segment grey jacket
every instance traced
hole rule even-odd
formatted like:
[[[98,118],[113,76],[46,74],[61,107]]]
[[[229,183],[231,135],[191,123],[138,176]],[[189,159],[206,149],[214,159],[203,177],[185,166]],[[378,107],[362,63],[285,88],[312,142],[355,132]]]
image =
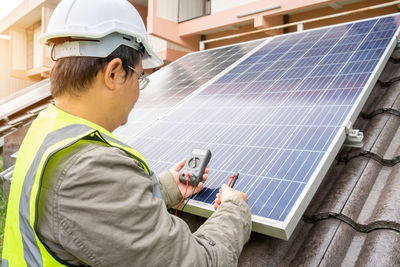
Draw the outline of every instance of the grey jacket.
[[[39,197],[38,222],[37,230],[39,237],[53,254],[57,257],[71,264],[97,266],[236,266],[239,255],[251,232],[251,215],[248,205],[239,197],[235,195],[223,202],[218,209],[195,233],[191,233],[187,224],[179,218],[168,213],[166,206],[176,205],[182,197],[171,175],[168,171],[159,176],[161,191],[165,202],[152,196],[153,183],[137,162],[120,149],[108,147],[99,142],[81,141],[65,150],[63,154],[57,153],[50,158],[45,170]]]

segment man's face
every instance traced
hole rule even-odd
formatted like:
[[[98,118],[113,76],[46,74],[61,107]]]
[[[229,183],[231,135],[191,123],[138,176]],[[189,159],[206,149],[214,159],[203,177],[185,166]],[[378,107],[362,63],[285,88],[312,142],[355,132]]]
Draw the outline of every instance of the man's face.
[[[124,105],[121,105],[121,110],[124,114],[121,114],[122,118],[122,125],[127,123],[129,114],[133,108],[139,97],[139,89],[138,74],[134,71],[133,74],[127,78],[124,84],[123,93],[122,97],[121,102]],[[140,60],[138,64],[135,66],[133,66],[138,73],[142,73],[143,71],[141,60]]]

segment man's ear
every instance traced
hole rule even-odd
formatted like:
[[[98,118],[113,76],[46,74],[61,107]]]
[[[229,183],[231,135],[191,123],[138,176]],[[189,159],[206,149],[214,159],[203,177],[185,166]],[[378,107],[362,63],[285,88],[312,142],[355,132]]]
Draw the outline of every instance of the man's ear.
[[[122,62],[120,58],[115,58],[112,60],[105,66],[104,71],[104,81],[106,85],[109,89],[114,90],[119,83],[124,79],[125,75],[125,71],[122,65]]]

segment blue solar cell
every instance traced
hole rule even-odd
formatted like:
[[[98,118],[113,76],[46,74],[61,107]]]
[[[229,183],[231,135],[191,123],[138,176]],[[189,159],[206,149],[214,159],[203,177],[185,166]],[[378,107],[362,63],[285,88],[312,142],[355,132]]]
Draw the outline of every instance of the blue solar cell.
[[[366,89],[367,82],[377,69],[377,65],[391,43],[400,23],[400,16],[391,16],[299,33],[274,37],[215,81],[190,98],[183,104],[129,143],[136,148],[148,159],[152,169],[157,173],[178,161],[194,147],[208,147],[213,153],[210,175],[203,191],[193,199],[211,205],[219,188],[235,170],[241,173],[236,188],[245,192],[253,215],[283,223],[291,220],[290,216],[303,201],[300,197],[315,181],[310,178],[317,175],[316,171],[325,163],[322,159],[327,157],[328,149],[344,124],[351,116],[350,112]]]
[[[280,198],[276,200],[275,204],[273,208],[273,209],[268,216],[273,219],[278,220],[281,216],[283,212],[292,198],[293,196],[296,192],[300,185],[299,183],[289,182],[291,183],[287,182],[286,183],[282,185],[284,192],[279,196]]]
[[[263,180],[262,178],[260,183],[257,183],[257,186],[254,191],[248,196],[253,195],[254,195],[254,203],[253,201],[249,201],[249,205],[252,209],[255,212],[260,213],[260,211],[263,211],[263,213],[268,214],[270,210],[272,210],[272,206],[270,209],[266,208],[265,209],[265,204],[269,202],[271,206],[271,198],[273,198],[273,195],[276,190],[279,186],[280,181],[276,179],[270,179],[264,178]]]

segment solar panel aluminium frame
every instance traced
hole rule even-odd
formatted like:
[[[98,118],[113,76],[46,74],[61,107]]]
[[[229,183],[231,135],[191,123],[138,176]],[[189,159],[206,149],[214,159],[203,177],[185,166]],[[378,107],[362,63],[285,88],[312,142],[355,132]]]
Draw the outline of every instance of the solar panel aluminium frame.
[[[7,117],[16,113],[19,111],[44,99],[51,96],[50,89],[50,83],[49,79],[46,79],[27,87],[24,89],[15,93],[16,94],[4,98],[4,101],[0,101],[0,118]]]
[[[381,57],[352,108],[347,115],[343,125],[337,133],[306,185],[302,192],[298,198],[284,221],[282,222],[262,217],[256,215],[252,215],[252,230],[256,232],[286,240],[288,240],[293,232],[319,186],[340,149],[346,139],[346,127],[354,123],[374,86],[378,79],[385,65],[384,64],[388,60],[396,45],[400,31],[399,27]],[[224,71],[215,76],[214,78],[200,87],[192,94],[179,104],[182,104],[187,101],[205,88],[210,84],[238,65],[243,61],[249,57],[261,47],[265,45],[270,41],[277,36],[268,38],[261,44],[234,63]],[[194,200],[190,200],[184,211],[204,217],[209,217],[214,211],[212,205],[202,202]],[[356,21],[327,26],[309,30],[310,31],[350,24],[393,16],[397,14],[391,14],[389,15],[377,17]],[[288,34],[300,34],[303,32],[296,32]],[[173,110],[181,106],[177,105]]]

